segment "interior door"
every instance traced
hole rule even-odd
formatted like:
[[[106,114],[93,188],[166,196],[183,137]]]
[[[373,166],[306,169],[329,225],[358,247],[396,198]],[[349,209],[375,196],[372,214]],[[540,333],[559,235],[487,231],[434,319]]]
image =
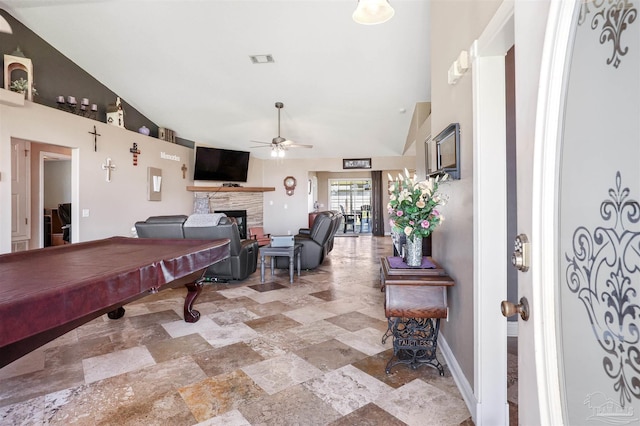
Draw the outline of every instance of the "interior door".
[[[519,350],[532,350],[536,355],[541,424],[638,424],[640,417],[640,126],[640,26],[637,1],[588,0],[575,2],[552,2],[543,64],[539,105],[540,132],[537,136],[533,175],[532,282],[532,318],[535,328],[535,339],[521,340]]]
[[[23,140],[12,139],[11,144],[11,197],[12,251],[20,251],[28,249],[28,241],[30,237],[30,226],[29,222],[30,208],[30,192],[29,188],[30,178],[29,166],[30,162],[30,143]]]

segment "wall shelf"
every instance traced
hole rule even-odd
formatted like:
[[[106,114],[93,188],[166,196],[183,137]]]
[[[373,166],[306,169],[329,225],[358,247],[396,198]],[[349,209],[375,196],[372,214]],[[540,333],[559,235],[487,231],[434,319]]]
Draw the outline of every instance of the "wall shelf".
[[[268,192],[275,191],[275,187],[234,187],[212,186],[188,186],[187,189],[188,191],[197,192]]]
[[[13,106],[25,106],[25,98],[23,94],[0,88],[0,104],[4,105]]]

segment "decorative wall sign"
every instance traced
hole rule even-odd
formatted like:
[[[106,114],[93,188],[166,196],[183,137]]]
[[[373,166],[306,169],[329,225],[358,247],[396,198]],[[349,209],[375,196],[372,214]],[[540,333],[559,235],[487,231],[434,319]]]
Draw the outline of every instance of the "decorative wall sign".
[[[162,170],[158,168],[148,167],[147,179],[148,199],[150,201],[161,201]]]
[[[640,204],[630,197],[630,188],[622,186],[621,172],[617,171],[615,181],[615,188],[608,189],[610,199],[602,202],[599,211],[604,224],[590,230],[583,226],[578,227],[573,234],[573,252],[564,254],[568,263],[565,271],[566,284],[571,292],[575,294],[584,305],[596,340],[603,350],[602,365],[607,376],[612,379],[612,388],[619,393],[619,400],[622,408],[634,398],[640,399],[640,333],[638,327],[638,318],[640,314],[640,290],[638,286],[640,279]]]
[[[178,155],[168,154],[164,152],[161,152],[160,154],[160,158],[168,160],[180,162],[181,160],[179,156]]]
[[[372,165],[371,164],[371,158],[366,158],[364,159],[343,159],[343,169],[371,169]]]

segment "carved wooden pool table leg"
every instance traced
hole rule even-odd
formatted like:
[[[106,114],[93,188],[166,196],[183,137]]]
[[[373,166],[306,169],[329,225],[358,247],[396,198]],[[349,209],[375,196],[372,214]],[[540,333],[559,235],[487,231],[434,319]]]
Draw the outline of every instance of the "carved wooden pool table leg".
[[[198,321],[200,317],[200,312],[192,309],[196,298],[197,298],[201,291],[205,280],[203,279],[199,279],[192,283],[185,284],[188,292],[185,298],[184,312],[184,316],[185,322],[194,323]]]

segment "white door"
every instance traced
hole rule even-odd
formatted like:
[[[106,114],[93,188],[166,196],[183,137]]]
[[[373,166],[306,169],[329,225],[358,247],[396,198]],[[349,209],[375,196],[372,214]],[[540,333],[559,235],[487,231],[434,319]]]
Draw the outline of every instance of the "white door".
[[[26,141],[12,139],[11,145],[12,149],[11,158],[11,174],[12,182],[11,186],[12,228],[12,245],[15,251],[28,248],[27,242],[30,238],[30,226],[29,222],[30,210],[30,143]]]
[[[535,354],[541,424],[640,424],[640,22],[638,1],[587,0],[575,2],[551,2],[543,61],[533,173],[531,287],[523,291],[531,296],[533,338],[520,339],[519,350]]]

